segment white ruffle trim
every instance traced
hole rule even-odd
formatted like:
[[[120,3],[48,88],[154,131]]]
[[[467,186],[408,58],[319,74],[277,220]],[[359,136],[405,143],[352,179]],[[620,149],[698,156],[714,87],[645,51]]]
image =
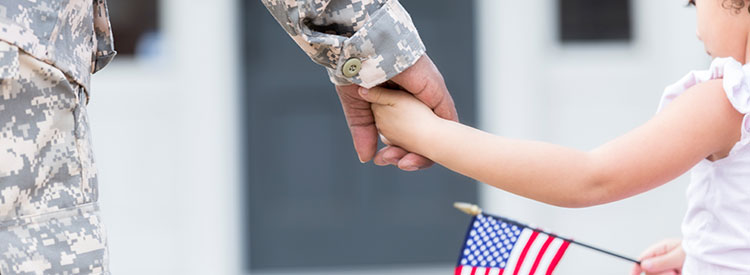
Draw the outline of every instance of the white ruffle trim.
[[[712,63],[709,70],[692,71],[685,76],[676,83],[666,87],[661,99],[658,110],[660,110],[689,88],[699,83],[715,79],[723,79],[723,87],[728,99],[734,108],[739,112],[747,115],[750,111],[750,73],[750,65],[744,66],[739,62],[731,58],[717,58]]]

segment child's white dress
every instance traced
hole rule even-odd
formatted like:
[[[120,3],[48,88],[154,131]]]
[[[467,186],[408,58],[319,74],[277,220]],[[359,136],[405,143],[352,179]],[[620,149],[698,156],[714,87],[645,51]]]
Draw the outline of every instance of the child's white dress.
[[[731,58],[720,58],[713,61],[708,71],[693,71],[674,84],[666,88],[659,107],[662,108],[691,86],[713,79],[722,79],[726,96],[736,110],[745,115],[742,124],[740,141],[735,144],[727,157],[713,162],[706,159],[701,160],[691,171],[691,181],[686,193],[688,206],[682,225],[683,239],[682,245],[687,255],[683,268],[683,274],[750,274],[750,144],[750,119],[748,119],[750,110],[750,65],[744,65]]]

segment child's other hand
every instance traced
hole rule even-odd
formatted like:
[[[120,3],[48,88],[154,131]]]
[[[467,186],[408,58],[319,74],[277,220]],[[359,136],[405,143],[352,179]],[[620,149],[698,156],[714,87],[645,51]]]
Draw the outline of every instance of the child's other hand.
[[[416,146],[420,140],[428,134],[435,123],[441,120],[430,108],[412,95],[404,91],[394,90],[378,87],[374,87],[370,89],[362,88],[359,89],[360,96],[371,103],[371,107],[375,118],[375,123],[378,130],[385,138],[388,142],[406,149],[410,151],[419,153]]]
[[[685,259],[685,254],[682,248],[680,239],[666,239],[654,244],[643,252],[640,257],[641,265],[635,265],[632,270],[631,275],[637,275],[644,272],[648,275],[653,274],[681,274],[682,266]]]

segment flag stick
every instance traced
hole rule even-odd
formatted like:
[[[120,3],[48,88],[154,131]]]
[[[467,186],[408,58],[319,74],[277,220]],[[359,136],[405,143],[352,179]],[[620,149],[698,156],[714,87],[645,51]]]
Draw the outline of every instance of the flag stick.
[[[485,215],[494,217],[495,218],[527,228],[537,232],[546,234],[551,236],[556,237],[569,242],[575,244],[603,253],[628,261],[635,263],[640,265],[640,261],[612,252],[579,242],[572,239],[567,238],[551,233],[544,231],[540,229],[531,227],[527,225],[507,218],[491,215],[485,213]],[[467,214],[474,216],[478,215],[482,213],[482,209],[476,205],[468,203],[462,202],[455,202],[454,207]]]

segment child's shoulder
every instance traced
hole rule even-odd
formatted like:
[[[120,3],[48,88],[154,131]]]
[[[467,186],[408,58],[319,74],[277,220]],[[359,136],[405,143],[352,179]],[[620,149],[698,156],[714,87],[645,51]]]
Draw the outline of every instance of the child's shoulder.
[[[750,111],[750,66],[745,66],[730,58],[722,58],[713,61],[709,70],[699,71],[692,71],[676,83],[666,88],[659,107],[664,112],[675,112],[686,119],[694,126],[693,131],[705,131],[705,136],[713,137],[711,142],[716,144],[716,152],[708,159],[719,159],[727,156],[736,143],[742,139],[750,137],[750,127],[744,127],[743,122],[744,118]]]

